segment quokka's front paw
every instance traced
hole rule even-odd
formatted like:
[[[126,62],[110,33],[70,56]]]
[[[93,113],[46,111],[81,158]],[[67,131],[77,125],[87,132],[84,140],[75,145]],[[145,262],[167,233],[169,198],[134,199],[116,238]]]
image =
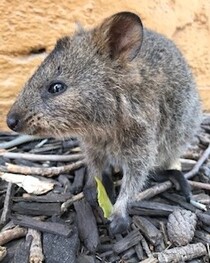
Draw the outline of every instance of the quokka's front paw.
[[[110,227],[110,231],[113,235],[116,234],[121,233],[125,231],[129,228],[131,221],[130,217],[127,215],[123,216],[120,214],[116,214],[118,213],[114,214],[110,217],[110,224],[109,229]]]

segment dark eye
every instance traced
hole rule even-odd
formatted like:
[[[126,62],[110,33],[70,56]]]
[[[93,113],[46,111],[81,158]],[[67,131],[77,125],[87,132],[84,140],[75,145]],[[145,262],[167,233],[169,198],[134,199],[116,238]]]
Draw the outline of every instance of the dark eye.
[[[67,86],[65,84],[61,82],[56,82],[51,84],[50,83],[48,90],[48,92],[52,94],[56,94],[56,95],[61,93],[61,92],[65,91]]]

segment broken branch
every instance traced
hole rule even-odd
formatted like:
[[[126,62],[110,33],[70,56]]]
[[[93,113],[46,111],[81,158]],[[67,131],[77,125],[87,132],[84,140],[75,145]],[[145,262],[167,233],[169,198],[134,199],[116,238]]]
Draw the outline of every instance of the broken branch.
[[[0,233],[0,246],[5,244],[12,240],[22,237],[26,235],[27,231],[26,229],[18,226],[16,226],[16,227],[12,229],[6,230]]]
[[[84,158],[84,155],[82,154],[75,154],[61,155],[57,155],[45,154],[47,155],[39,154],[25,153],[7,152],[0,152],[0,156],[7,158],[14,159],[21,159],[35,161],[54,161],[69,162],[76,161]]]
[[[73,170],[77,169],[84,165],[84,161],[77,161],[77,162],[70,164],[57,167],[51,167],[47,168],[43,167],[32,167],[15,165],[10,163],[7,163],[5,168],[7,171],[7,172],[24,174],[25,175],[38,175],[50,177],[58,175],[62,173],[69,172]]]

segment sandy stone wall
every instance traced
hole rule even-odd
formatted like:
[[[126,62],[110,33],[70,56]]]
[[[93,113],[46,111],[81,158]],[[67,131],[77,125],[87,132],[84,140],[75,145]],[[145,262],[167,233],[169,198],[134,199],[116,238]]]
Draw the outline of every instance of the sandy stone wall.
[[[18,92],[37,66],[52,48],[58,38],[65,35],[70,34],[75,30],[75,22],[78,21],[85,26],[89,27],[98,23],[104,18],[116,12],[127,10],[137,12],[142,18],[144,25],[164,34],[175,41],[185,55],[195,75],[202,99],[205,110],[210,111],[210,0],[145,0],[114,0],[41,0],[1,0],[0,3],[0,108],[0,130],[6,129],[5,117],[8,110]]]

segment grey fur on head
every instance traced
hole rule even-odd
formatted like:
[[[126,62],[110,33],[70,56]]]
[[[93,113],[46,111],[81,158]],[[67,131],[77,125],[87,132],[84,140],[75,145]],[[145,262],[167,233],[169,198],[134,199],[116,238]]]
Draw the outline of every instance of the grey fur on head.
[[[120,166],[123,172],[122,186],[111,217],[111,227],[114,232],[120,232],[127,223],[127,205],[143,187],[150,171],[161,169],[168,169],[181,155],[194,136],[200,124],[201,108],[195,83],[190,70],[184,58],[173,42],[162,35],[142,27],[141,19],[136,15],[128,12],[121,12],[104,20],[101,25],[91,30],[81,31],[71,36],[60,39],[53,50],[29,80],[13,105],[8,115],[8,125],[13,129],[20,132],[44,136],[65,137],[78,135],[86,155],[88,168],[90,177],[88,181],[89,186],[94,183],[93,176],[101,176],[104,167],[107,163]]]

